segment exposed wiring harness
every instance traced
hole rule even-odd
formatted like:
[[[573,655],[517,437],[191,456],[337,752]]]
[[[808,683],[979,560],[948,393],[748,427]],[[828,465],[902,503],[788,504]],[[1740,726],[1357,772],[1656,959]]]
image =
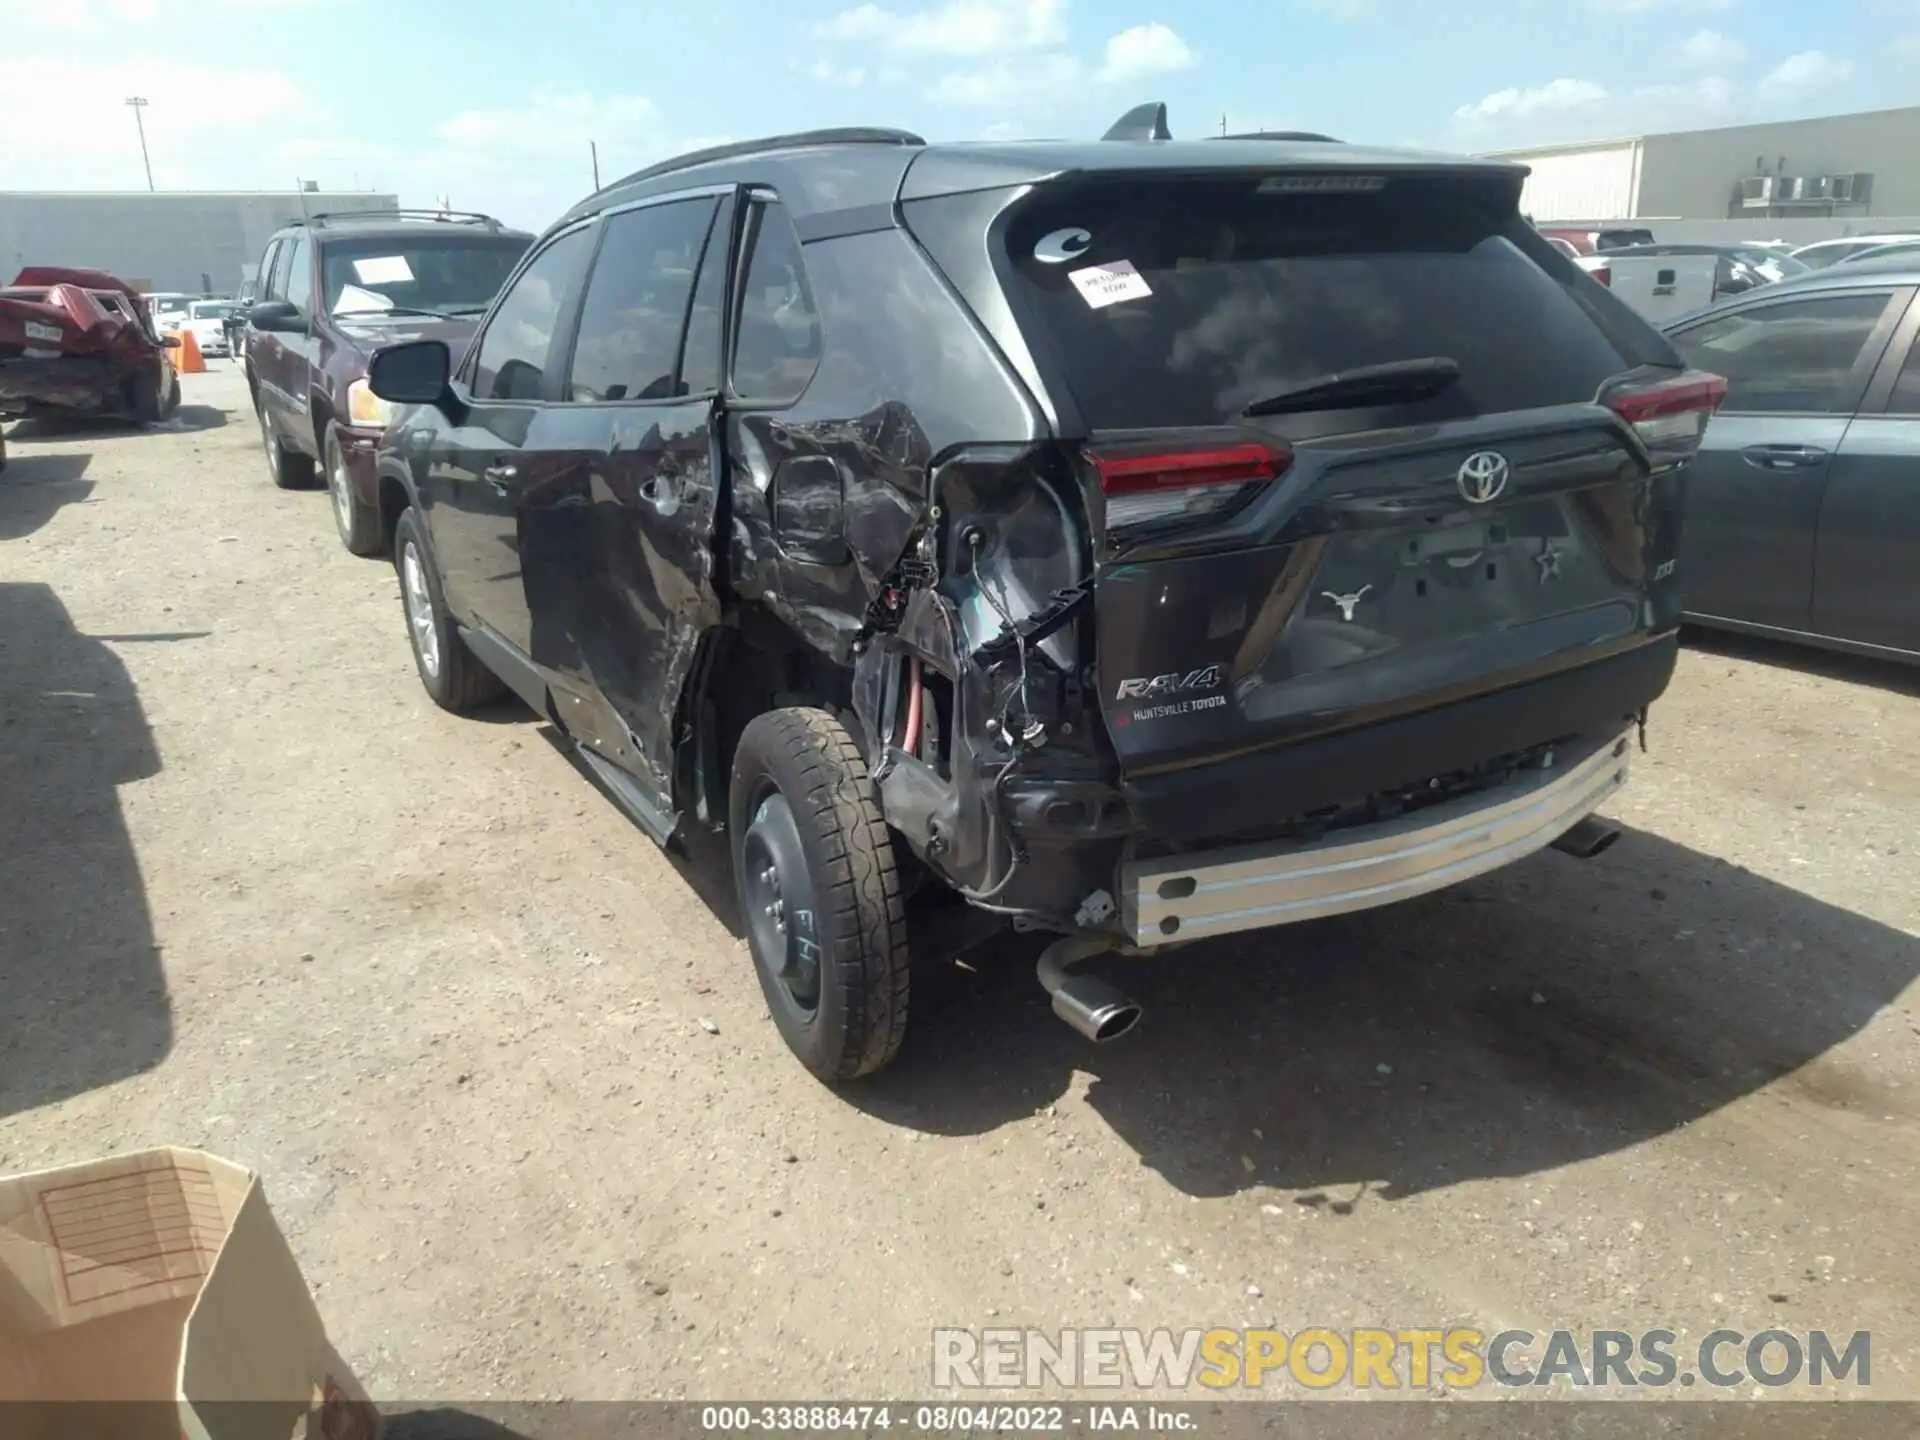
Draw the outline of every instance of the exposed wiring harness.
[[[970,570],[980,592],[1016,641],[1019,667],[1018,697],[1023,723],[1030,722],[1028,659],[1026,639],[1013,620],[1006,604],[997,596],[981,574],[978,564],[983,537],[975,528],[965,536],[970,552]],[[1030,730],[1016,733],[1009,721],[1013,696],[1009,696],[997,719],[998,732],[1012,753],[995,774],[989,789],[987,809],[988,832],[985,850],[991,865],[999,831],[1008,827],[1002,813],[1002,790],[1005,779],[1019,759],[1020,751]],[[1003,894],[1018,872],[1022,857],[1017,844],[1010,833],[1007,840],[1008,857],[1004,872],[997,881],[977,891],[955,886],[964,899],[981,906]]]

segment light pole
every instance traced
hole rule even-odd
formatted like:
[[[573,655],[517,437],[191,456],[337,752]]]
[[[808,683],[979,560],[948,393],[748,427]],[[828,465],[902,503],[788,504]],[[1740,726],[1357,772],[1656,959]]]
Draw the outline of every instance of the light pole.
[[[155,190],[145,137],[142,112],[149,102],[145,97],[135,96],[126,99],[124,103],[134,111],[149,192]]]

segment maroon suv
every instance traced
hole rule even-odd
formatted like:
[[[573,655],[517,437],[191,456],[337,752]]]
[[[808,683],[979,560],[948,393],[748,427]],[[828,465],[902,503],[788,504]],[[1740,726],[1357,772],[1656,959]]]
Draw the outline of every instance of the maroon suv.
[[[317,462],[332,494],[335,521],[344,544],[356,555],[380,554],[390,542],[390,520],[381,513],[373,471],[374,447],[394,412],[367,388],[364,368],[374,349],[416,339],[439,339],[459,353],[533,238],[482,215],[428,210],[315,215],[272,236],[260,265],[256,298],[246,314],[242,356],[271,476],[282,489],[311,485]]]

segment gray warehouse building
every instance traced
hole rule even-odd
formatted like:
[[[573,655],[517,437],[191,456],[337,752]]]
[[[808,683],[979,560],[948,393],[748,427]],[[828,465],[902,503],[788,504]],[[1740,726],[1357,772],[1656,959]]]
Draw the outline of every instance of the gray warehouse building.
[[[1678,221],[1683,225],[1654,226],[1662,239],[1705,238],[1708,231],[1772,235],[1805,242],[1832,236],[1909,229],[1920,215],[1920,106],[1802,120],[1592,141],[1495,152],[1493,157],[1530,165],[1522,208],[1538,223],[1611,220]]]
[[[253,272],[271,233],[306,214],[355,210],[394,211],[398,206],[397,195],[365,192],[0,192],[0,285],[9,281],[25,265],[59,265],[99,268],[155,291],[230,294]]]

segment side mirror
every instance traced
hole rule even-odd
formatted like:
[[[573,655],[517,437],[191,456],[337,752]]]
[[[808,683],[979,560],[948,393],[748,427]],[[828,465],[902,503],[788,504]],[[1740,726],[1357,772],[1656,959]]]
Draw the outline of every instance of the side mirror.
[[[182,341],[177,334],[169,333],[162,336],[160,342],[164,349],[178,349],[182,347]]]
[[[389,403],[413,405],[437,403],[448,393],[452,370],[451,353],[446,344],[437,340],[421,340],[384,347],[374,352],[367,368],[368,386],[376,397]]]
[[[248,312],[248,323],[260,330],[268,332],[288,332],[300,330],[305,323],[298,309],[290,302],[282,300],[264,302],[253,305]]]

